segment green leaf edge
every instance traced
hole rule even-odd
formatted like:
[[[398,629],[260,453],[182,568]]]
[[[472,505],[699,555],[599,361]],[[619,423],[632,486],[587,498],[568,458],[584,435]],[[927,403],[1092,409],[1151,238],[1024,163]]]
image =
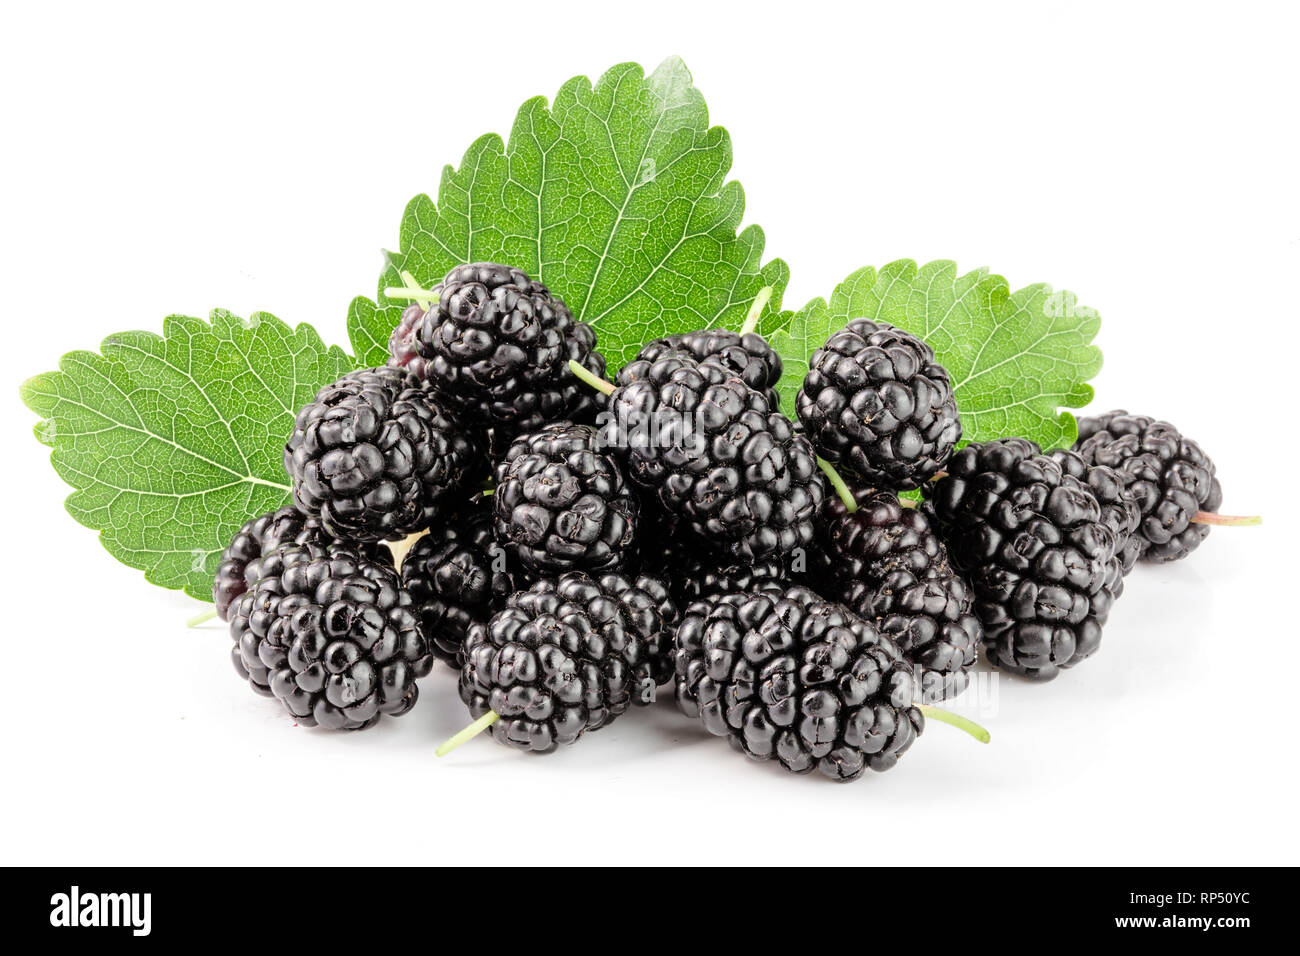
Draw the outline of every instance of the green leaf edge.
[[[790,275],[790,266],[778,257],[762,264],[761,257],[767,241],[763,228],[756,223],[741,228],[745,206],[744,189],[737,179],[723,179],[712,198],[731,197],[734,210],[724,222],[719,222],[715,228],[730,227],[739,243],[749,247],[763,285],[772,285],[775,291],[760,317],[759,330],[768,336],[786,325],[793,313],[781,310],[782,300]],[[380,341],[371,333],[367,319],[382,309],[406,306],[409,302],[389,300],[382,292],[386,287],[403,285],[396,257],[402,255],[386,249],[375,298],[357,296],[349,303],[347,321],[348,340],[361,366],[382,365],[388,358],[388,340]],[[419,193],[406,203],[399,228],[398,250],[410,249],[423,221],[436,220],[445,189],[490,151],[494,157],[505,159],[511,145],[497,132],[481,134],[464,152],[459,166],[443,165],[436,202],[428,193]],[[586,74],[566,79],[552,101],[542,94],[529,98],[520,106],[511,125],[511,133],[530,109],[551,110],[554,102],[574,90],[585,88],[586,92],[617,77],[624,70],[634,70],[644,79],[680,70],[696,93],[703,98],[682,58],[670,55],[649,75],[635,60],[616,64],[602,73],[594,85]],[[706,327],[714,328],[742,321],[751,302],[737,299]],[[728,159],[726,173],[731,171],[730,135],[724,126],[708,126],[708,132],[726,136]],[[602,350],[609,361],[608,375],[613,376],[621,365],[610,352]],[[433,284],[442,277],[416,276],[417,280]],[[597,325],[598,349],[601,329]]]
[[[73,350],[61,356],[56,369],[31,376],[19,385],[19,395],[24,404],[41,419],[32,428],[37,441],[51,449],[51,466],[63,481],[74,489],[65,500],[65,510],[81,525],[97,532],[99,542],[109,554],[121,563],[140,571],[148,583],[169,590],[179,590],[204,603],[213,603],[210,583],[201,592],[186,584],[176,584],[160,579],[161,567],[148,568],[127,559],[116,550],[109,535],[113,530],[83,519],[77,508],[79,497],[85,488],[66,475],[57,458],[57,437],[52,441],[47,440],[44,426],[50,419],[44,404],[46,397],[56,393],[52,383],[59,377],[70,374],[66,366],[75,361],[93,364],[107,359],[105,352],[125,337],[143,336],[155,340],[170,339],[182,323],[197,323],[201,330],[215,333],[222,324],[246,324],[244,320],[226,309],[212,309],[207,319],[180,314],[172,314],[164,317],[162,334],[147,330],[134,330],[112,333],[101,340],[99,351]],[[356,359],[340,347],[326,345],[316,329],[306,322],[292,326],[270,313],[255,310],[248,318],[247,325],[266,323],[286,332],[300,344],[320,351],[322,358],[350,368],[357,368]],[[244,516],[231,529],[226,539],[209,549],[205,567],[224,549],[235,529],[251,516]],[[284,504],[290,500],[290,485],[285,484]]]

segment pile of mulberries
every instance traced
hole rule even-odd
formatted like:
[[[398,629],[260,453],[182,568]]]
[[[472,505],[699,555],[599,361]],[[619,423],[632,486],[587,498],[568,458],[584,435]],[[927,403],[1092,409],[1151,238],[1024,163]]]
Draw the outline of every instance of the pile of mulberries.
[[[1047,450],[1014,435],[965,445],[954,383],[929,346],[910,332],[872,318],[855,318],[811,354],[804,379],[782,383],[783,358],[753,330],[703,329],[651,340],[608,382],[595,333],[543,284],[508,264],[472,263],[456,267],[403,312],[390,337],[388,364],[352,372],[323,388],[297,415],[283,451],[293,502],[233,529],[212,583],[216,612],[229,623],[235,670],[259,693],[276,698],[297,724],[355,731],[410,710],[436,660],[453,670],[472,723],[438,753],[485,729],[503,745],[534,753],[553,752],[654,701],[661,686],[683,714],[756,761],[844,781],[893,767],[924,730],[926,718],[962,723],[931,703],[965,692],[981,653],[994,668],[1042,681],[1091,657],[1136,562],[1182,559],[1202,542],[1223,496],[1212,461],[1169,423],[1120,411],[1081,421],[1075,448]],[[794,398],[795,419],[782,412],[781,393]]]

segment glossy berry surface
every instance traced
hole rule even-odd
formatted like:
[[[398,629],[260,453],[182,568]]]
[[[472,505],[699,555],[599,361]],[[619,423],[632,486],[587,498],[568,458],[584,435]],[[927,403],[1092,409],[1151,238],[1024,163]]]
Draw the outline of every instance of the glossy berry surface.
[[[429,361],[419,354],[417,346],[417,335],[426,313],[417,303],[412,303],[404,309],[398,325],[391,333],[388,346],[389,352],[388,366],[405,370],[422,381],[427,381],[429,373]]]
[[[621,575],[606,575],[598,580],[578,571],[537,581],[529,590],[515,592],[487,622],[472,624],[466,640],[459,684],[460,696],[476,719],[492,710],[501,716],[490,729],[498,743],[536,753],[549,753],[611,723],[633,703],[646,704],[654,700],[656,662],[653,655],[664,644],[663,632],[672,626],[661,611],[666,588],[647,590]]]
[[[496,538],[532,574],[554,574],[572,570],[605,571],[623,567],[631,556],[639,524],[639,504],[619,461],[603,447],[598,430],[588,425],[559,423],[522,435],[514,441],[496,468],[496,486],[493,496]]]
[[[409,591],[431,650],[437,658],[454,667],[461,666],[460,651],[471,624],[486,620],[516,588],[517,575],[511,572],[504,551],[498,547],[493,535],[492,498],[479,495],[453,508],[449,506],[443,518],[412,546],[402,563],[401,574],[403,585]]]
[[[842,601],[896,642],[908,659],[919,669],[922,699],[928,702],[954,696],[965,689],[983,637],[983,628],[972,609],[972,594],[966,579],[952,567],[946,549],[923,509],[904,507],[894,492],[856,492],[857,510],[851,513],[837,496],[829,497],[818,523],[818,534],[805,577],[811,586],[834,600]]]
[[[913,702],[917,690],[912,668],[896,644],[842,605],[828,602],[806,588],[794,587],[705,599],[687,608],[677,632],[677,704],[686,715],[699,718],[709,733],[725,737],[753,759],[778,761],[782,767],[796,773],[818,771],[836,781],[854,780],[868,769],[880,771],[891,769],[924,728],[924,718]]]
[[[544,286],[517,268],[493,263],[474,263],[455,267],[434,290],[440,300],[413,325],[413,333],[396,338],[390,346],[393,361],[401,362],[409,353],[409,340],[426,365],[417,370],[452,409],[468,420],[514,432],[533,429],[560,419],[575,421],[591,419],[604,398],[581,383],[572,374],[567,363],[572,359],[599,375],[604,375],[604,359],[595,349],[595,333],[589,325],[576,321],[567,306]]]
[[[762,585],[783,582],[789,578],[785,564],[780,558],[772,557],[760,559],[750,564],[735,562],[701,548],[692,540],[670,526],[652,528],[643,537],[641,552],[642,567],[666,581],[673,599],[679,607],[684,607],[700,599],[728,593],[756,590]]]
[[[918,488],[942,468],[961,436],[961,421],[947,370],[936,363],[932,349],[916,336],[883,322],[855,319],[811,355],[809,372],[796,399],[797,415],[817,452],[843,472],[873,487],[898,490]]]
[[[218,617],[227,621],[230,605],[248,589],[247,571],[250,563],[284,544],[334,544],[338,541],[324,531],[318,519],[308,517],[292,506],[286,506],[273,512],[250,519],[242,526],[222,553],[214,581],[213,595]],[[379,544],[353,544],[352,547],[369,560],[390,565],[392,561],[391,551]]]
[[[642,347],[635,358],[620,370],[615,380],[616,385],[625,385],[647,376],[655,361],[673,352],[681,352],[699,361],[712,361],[727,371],[741,378],[746,384],[766,397],[771,411],[779,411],[780,400],[775,387],[781,378],[783,366],[780,356],[763,337],[755,333],[741,334],[727,330],[715,329],[667,336],[653,340]]]
[[[666,580],[659,574],[645,572],[635,575],[620,573],[606,573],[597,577],[597,584],[606,594],[616,596],[620,605],[620,612],[631,627],[643,637],[645,643],[647,670],[655,686],[662,686],[673,679],[675,668],[675,632],[680,616],[680,606],[672,595]]]
[[[1193,522],[1198,511],[1216,512],[1222,504],[1222,489],[1215,475],[1215,464],[1196,442],[1183,436],[1171,423],[1118,410],[1100,416],[1080,418],[1077,451],[1089,464],[1108,466],[1118,472],[1142,513],[1137,535],[1141,543],[1141,559],[1155,563],[1185,559],[1210,533],[1210,526]]]
[[[1130,481],[1120,472],[1108,466],[1089,464],[1079,452],[1057,448],[1050,455],[1061,467],[1063,471],[1087,484],[1098,500],[1103,520],[1115,535],[1117,544],[1116,558],[1120,578],[1130,572],[1140,556],[1144,543],[1138,532],[1141,521],[1141,509]],[[1122,581],[1116,586],[1122,590]],[[1113,596],[1120,596],[1117,590]]]
[[[783,415],[770,411],[766,398],[715,362],[699,362],[685,352],[671,352],[657,359],[639,379],[614,389],[608,408],[617,431],[607,442],[623,456],[630,480],[653,498],[667,519],[704,546],[744,564],[789,555],[812,542],[814,520],[826,493],[812,448]]]
[[[284,465],[293,482],[294,500],[301,511],[319,519],[324,529],[335,537],[359,540],[393,539],[428,528],[437,515],[441,500],[474,480],[482,470],[481,439],[466,430],[415,377],[397,368],[381,367],[353,372],[319,391],[314,401],[299,412],[284,454]]]
[[[925,488],[955,566],[965,572],[975,593],[975,610],[984,626],[987,654],[994,666],[1038,680],[1049,680],[1096,652],[1113,598],[1106,586],[1113,576],[1118,542],[1103,519],[1100,503],[1086,483],[1062,471],[1062,466],[1025,439],[1011,438],[970,444],[952,456],[945,477]]]
[[[307,544],[278,547],[249,566],[255,582],[231,607],[230,622],[234,668],[257,692],[275,697],[301,724],[351,731],[370,727],[385,714],[396,717],[408,711],[419,697],[416,679],[429,673],[433,661],[409,597],[392,568],[368,560],[345,546]]]
[[[318,521],[309,518],[293,506],[286,507],[249,519],[238,531],[221,554],[214,580],[213,595],[218,617],[227,621],[229,606],[248,589],[244,572],[248,564],[282,544],[327,540],[329,536],[324,533]]]

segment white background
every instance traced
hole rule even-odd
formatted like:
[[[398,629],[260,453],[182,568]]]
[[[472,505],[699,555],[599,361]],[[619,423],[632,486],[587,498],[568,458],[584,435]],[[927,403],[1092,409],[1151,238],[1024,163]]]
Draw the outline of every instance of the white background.
[[[176,7],[7,5],[0,28],[4,415],[4,687],[0,851],[9,863],[693,862],[760,863],[1296,863],[1296,691],[1295,283],[1299,261],[1296,14],[1268,6],[990,5],[741,4],[656,3],[630,4],[365,5],[366,12],[223,2],[205,16]],[[895,770],[842,786],[748,762],[661,703],[548,758],[530,758],[480,740],[439,761],[432,748],[466,720],[447,669],[428,677],[415,712],[359,735],[301,729],[234,677],[222,628],[185,629],[198,604],[117,563],[61,507],[65,494],[17,396],[18,382],[116,330],[159,329],[166,313],[265,309],[343,344],[349,299],[374,292],[381,247],[395,246],[401,209],[484,131],[506,132],[522,100],[629,59],[651,68],[671,53],[683,55],[718,122],[730,129],[747,212],[794,271],[787,302],[823,295],[855,267],[906,257],[992,267],[1018,286],[1041,280],[1072,289],[1103,315],[1097,410],[1120,405],[1171,419],[1216,457],[1228,512],[1264,512],[1263,528],[1217,530],[1190,561],[1135,571],[1096,657],[1047,686],[1001,681],[987,748],[935,723]]]

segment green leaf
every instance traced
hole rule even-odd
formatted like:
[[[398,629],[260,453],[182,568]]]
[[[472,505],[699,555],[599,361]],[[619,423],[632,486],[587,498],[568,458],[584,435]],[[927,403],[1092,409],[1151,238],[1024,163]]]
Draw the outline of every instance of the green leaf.
[[[645,341],[664,334],[714,326],[740,327],[750,302],[764,284],[780,282],[760,328],[775,327],[787,271],[783,263],[760,264],[765,237],[757,225],[739,231],[745,198],[740,183],[725,180],[733,158],[729,135],[721,127],[709,127],[707,107],[682,61],[672,57],[647,77],[636,63],[612,67],[595,85],[581,76],[564,83],[551,107],[539,96],[520,108],[507,145],[495,133],[481,137],[467,151],[459,168],[445,167],[436,203],[425,194],[411,200],[402,219],[399,250],[388,254],[376,301],[358,297],[351,305],[348,326],[353,349],[363,365],[385,362],[388,338],[407,302],[387,301],[381,290],[402,284],[400,273],[407,270],[424,287],[437,283],[457,263],[499,260],[519,267],[548,286],[579,318],[596,326],[600,348],[609,361],[611,373],[632,357]]]
[[[106,550],[127,565],[143,570],[148,581],[209,601],[218,554],[247,518],[276,508],[288,502],[289,488],[280,456],[297,410],[321,387],[355,366],[341,348],[326,348],[315,331],[305,324],[293,329],[269,314],[256,313],[246,321],[218,309],[208,321],[185,316],[167,317],[163,336],[141,331],[113,334],[102,343],[101,354],[74,351],[61,358],[58,371],[38,375],[21,385],[22,400],[43,419],[35,428],[37,438],[52,448],[52,463],[61,477],[75,488],[65,505],[78,522],[98,531]]]
[[[982,269],[959,276],[954,262],[936,261],[920,267],[912,260],[898,260],[877,271],[869,266],[853,273],[835,289],[829,301],[814,298],[770,339],[785,363],[785,373],[779,385],[784,410],[793,416],[795,397],[806,374],[811,353],[853,318],[881,319],[924,338],[952,376],[963,425],[963,441],[979,441],[1014,435],[1034,439],[1045,449],[1070,445],[1078,434],[1074,416],[1062,408],[1083,408],[1094,394],[1087,382],[1099,372],[1103,361],[1100,350],[1091,344],[1101,324],[1096,311],[1078,304],[1076,296],[1038,283],[1011,293],[1006,279]]]

